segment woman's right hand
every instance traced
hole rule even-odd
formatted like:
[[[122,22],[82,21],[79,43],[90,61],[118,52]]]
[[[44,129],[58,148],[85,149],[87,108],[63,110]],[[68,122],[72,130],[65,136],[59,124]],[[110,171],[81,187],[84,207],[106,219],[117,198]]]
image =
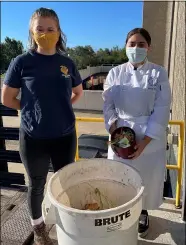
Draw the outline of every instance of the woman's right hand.
[[[109,133],[112,134],[117,128],[117,121],[115,121],[111,126],[109,130]]]

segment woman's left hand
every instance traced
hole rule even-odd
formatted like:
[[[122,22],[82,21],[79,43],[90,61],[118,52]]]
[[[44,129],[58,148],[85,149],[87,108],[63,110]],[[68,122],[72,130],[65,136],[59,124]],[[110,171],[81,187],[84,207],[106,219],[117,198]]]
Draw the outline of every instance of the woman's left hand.
[[[145,136],[143,140],[141,140],[137,145],[136,143],[135,150],[136,150],[133,154],[128,157],[132,160],[133,160],[139,157],[144,150],[146,146],[150,143],[151,139],[150,137],[146,136]]]

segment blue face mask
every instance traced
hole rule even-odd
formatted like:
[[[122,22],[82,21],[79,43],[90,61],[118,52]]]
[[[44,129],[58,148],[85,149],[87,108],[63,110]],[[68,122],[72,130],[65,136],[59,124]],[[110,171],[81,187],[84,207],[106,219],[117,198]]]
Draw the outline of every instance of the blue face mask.
[[[129,60],[129,62],[134,63],[132,64],[137,64],[142,62],[146,59],[147,55],[147,50],[146,48],[130,47],[126,47],[126,54]]]

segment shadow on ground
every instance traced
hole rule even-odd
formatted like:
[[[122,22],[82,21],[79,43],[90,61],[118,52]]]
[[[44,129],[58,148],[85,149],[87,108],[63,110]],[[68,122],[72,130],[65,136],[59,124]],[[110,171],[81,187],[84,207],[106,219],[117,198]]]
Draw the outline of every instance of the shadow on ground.
[[[165,234],[170,233],[171,237],[175,244],[180,245],[185,245],[185,235],[186,225],[183,223],[176,222],[168,220],[163,218],[151,216],[150,218],[150,222],[151,226],[150,225],[149,233],[146,237],[145,240],[140,240],[138,244],[139,245],[154,245],[156,238],[158,243],[158,245],[163,245],[170,244],[169,238],[169,237]],[[164,236],[160,236],[162,237],[158,239],[157,238],[161,235],[166,235],[163,237]],[[162,238],[162,243],[161,244],[161,240]]]

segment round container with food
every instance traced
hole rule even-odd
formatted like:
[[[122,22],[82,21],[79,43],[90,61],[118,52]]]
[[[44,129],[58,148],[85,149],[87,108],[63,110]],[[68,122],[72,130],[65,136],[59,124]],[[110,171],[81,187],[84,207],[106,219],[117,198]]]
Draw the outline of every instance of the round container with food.
[[[130,157],[129,156],[133,154],[135,151],[136,140],[136,136],[134,130],[128,127],[118,127],[111,135],[111,140],[110,142],[112,149],[117,156],[122,158],[125,159],[130,159]]]

